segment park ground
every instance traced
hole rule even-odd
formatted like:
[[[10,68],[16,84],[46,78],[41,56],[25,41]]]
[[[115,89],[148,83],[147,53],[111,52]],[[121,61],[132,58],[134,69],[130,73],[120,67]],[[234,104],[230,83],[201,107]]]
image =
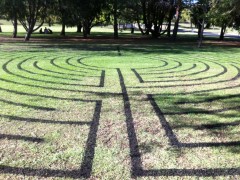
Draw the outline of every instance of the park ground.
[[[164,38],[155,40],[137,35],[132,36],[126,32],[121,35],[119,40],[113,40],[109,32],[94,32],[87,40],[73,33],[66,38],[57,39],[55,34],[48,37],[36,34],[31,41],[27,43],[23,42],[23,32],[17,40],[10,39],[11,32],[0,35],[0,175],[0,179],[80,179],[84,178],[99,179],[240,179],[240,173],[240,105],[240,44],[238,39],[227,39],[223,43],[212,37],[205,39],[202,48],[197,48],[197,41],[191,36],[181,35],[175,43]]]

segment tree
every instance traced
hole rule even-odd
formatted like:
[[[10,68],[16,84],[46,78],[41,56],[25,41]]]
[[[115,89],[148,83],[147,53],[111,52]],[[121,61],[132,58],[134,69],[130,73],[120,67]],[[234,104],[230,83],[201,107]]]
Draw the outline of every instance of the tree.
[[[233,23],[232,27],[239,31],[240,31],[240,10],[239,12],[240,6],[240,0],[234,0],[230,1],[231,5],[231,9],[230,12],[231,10],[231,15],[233,18]]]
[[[0,18],[4,17],[3,16],[3,8],[2,1],[0,1]],[[2,33],[1,23],[0,26],[0,33]]]
[[[42,26],[47,15],[46,13],[48,2],[47,0],[21,0],[23,1],[24,9],[22,9],[20,18],[19,19],[20,22],[26,31],[27,33],[25,37],[25,41],[29,41],[31,36],[34,31],[36,31]],[[40,22],[39,25],[36,26],[37,22]]]
[[[231,14],[231,8],[232,10],[231,3],[232,0],[219,1],[215,0],[213,2],[213,6],[210,12],[210,14],[211,20],[213,24],[221,27],[220,40],[222,40],[224,39],[224,35],[227,27],[231,27],[233,24],[234,19]]]
[[[168,12],[172,10],[172,8],[171,1],[167,0],[141,0],[143,16],[143,21],[145,25],[146,29],[145,35],[151,33],[153,38],[156,38],[168,31],[163,29],[163,24],[165,20],[167,17]]]
[[[198,38],[199,40],[198,47],[201,47],[203,39],[203,35],[205,27],[205,24],[207,24],[208,18],[208,13],[210,9],[211,2],[210,1],[212,0],[199,0],[198,2],[194,4],[191,10],[192,11],[191,15],[193,20],[193,22],[198,28]]]
[[[75,25],[82,26],[83,30],[83,34],[84,38],[87,38],[88,35],[90,35],[91,29],[93,26],[99,23],[99,21],[98,21],[104,6],[105,6],[106,1],[104,0],[75,0],[74,6],[75,4],[75,9],[72,13]]]
[[[113,21],[114,37],[116,39],[118,39],[119,35],[119,27],[118,29],[119,19],[120,17],[123,13],[124,9],[128,3],[129,2],[127,2],[123,0],[109,0],[107,3],[106,11],[110,12],[108,13],[113,17]],[[131,0],[129,0],[130,3]]]
[[[170,7],[167,20],[168,24],[167,31],[167,36],[170,37],[171,37],[171,28],[172,20],[174,16],[176,13],[175,4],[175,0],[171,0],[170,3]],[[179,16],[177,16],[177,18],[179,17],[180,20],[180,15],[179,12],[177,15],[179,15]],[[180,8],[176,9],[179,10],[180,10]],[[179,7],[181,7],[180,5]]]
[[[74,8],[76,7],[74,3],[76,1],[70,0],[52,0],[51,7],[52,14],[57,17],[58,23],[59,21],[62,25],[62,29],[60,34],[61,36],[65,36],[66,35],[66,31],[65,30],[67,25],[70,25],[71,27],[73,20]]]
[[[132,23],[130,24],[136,23],[138,24],[139,30],[140,30],[142,34],[144,34],[143,29],[141,27],[142,14],[141,9],[141,5],[139,0],[128,0],[121,8],[121,12],[119,16],[119,22]],[[133,28],[132,26],[132,30],[133,32]]]
[[[239,8],[240,10],[240,0],[213,0],[212,3],[212,7],[209,13],[210,17],[211,17],[211,21],[213,24],[221,27],[221,30],[219,39],[223,41],[224,37],[226,30],[227,27],[234,27],[236,30],[239,26],[238,19],[239,19],[240,13]]]
[[[176,40],[177,36],[178,29],[179,25],[180,18],[182,9],[182,0],[177,0],[176,7],[176,16],[175,14],[176,18],[176,19],[173,32],[173,40]]]
[[[117,14],[118,10],[118,0],[113,0],[113,10],[114,24],[114,38],[117,39],[118,37],[118,12]]]
[[[173,32],[172,39],[175,41],[176,40],[179,26],[179,23],[181,16],[183,10],[188,8],[191,7],[192,3],[193,0],[178,0],[173,2],[176,2],[172,4],[175,6],[175,22]],[[169,23],[171,23],[170,21]]]
[[[2,14],[8,20],[12,22],[14,28],[13,33],[13,38],[16,38],[17,36],[17,34],[18,18],[21,17],[22,14],[24,14],[23,3],[23,1],[21,0],[0,0],[0,7]]]

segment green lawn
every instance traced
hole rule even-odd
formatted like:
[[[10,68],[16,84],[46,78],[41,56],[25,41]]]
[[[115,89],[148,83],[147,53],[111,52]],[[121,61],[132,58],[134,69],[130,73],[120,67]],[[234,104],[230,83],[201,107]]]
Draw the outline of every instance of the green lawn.
[[[236,47],[230,47],[207,45],[200,49],[195,48],[197,44],[193,41],[177,43],[177,44],[147,40],[141,41],[134,42],[110,43],[106,42],[98,43],[51,43],[45,42],[28,44],[17,42],[0,44],[0,166],[0,179],[71,179],[75,178],[110,179],[128,179],[132,178],[143,179],[191,179],[200,177],[200,179],[240,179],[240,141],[239,137],[240,127],[240,49]]]

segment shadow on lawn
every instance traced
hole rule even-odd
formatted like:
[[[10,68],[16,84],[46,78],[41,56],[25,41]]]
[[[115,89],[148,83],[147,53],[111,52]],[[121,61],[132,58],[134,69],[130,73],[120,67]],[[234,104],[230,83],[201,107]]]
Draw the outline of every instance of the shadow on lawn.
[[[0,139],[15,140],[22,140],[31,142],[35,142],[39,143],[44,142],[44,139],[43,138],[31,137],[24,136],[18,135],[1,134],[0,135]]]
[[[143,170],[142,165],[141,163],[136,163],[136,161],[132,161],[133,171],[132,173],[133,177],[142,176],[193,176],[208,177],[234,175],[240,175],[240,168],[215,168],[207,169],[209,168],[199,169],[161,169]],[[172,129],[172,128],[166,119],[163,113],[160,109],[152,95],[148,95],[148,99],[153,107],[156,114],[159,118],[161,125],[164,129],[167,137],[168,137],[170,145],[176,148],[189,148],[210,147],[228,147],[230,148],[237,153],[239,153],[239,151],[240,141],[225,142],[217,143],[219,142],[195,143],[184,143],[180,142],[175,134]],[[148,145],[146,150],[150,151]],[[173,107],[169,108],[173,110]],[[140,155],[139,157],[138,156],[140,162]]]
[[[37,169],[22,167],[13,167],[4,165],[0,165],[0,173],[13,174],[28,176],[50,177],[60,177],[75,178],[79,178],[83,177],[88,178],[91,176],[93,162],[95,151],[97,134],[99,123],[102,104],[102,101],[96,101],[95,109],[94,111],[93,118],[90,124],[86,123],[90,125],[90,128],[85,148],[84,156],[82,160],[81,166],[79,170],[73,170],[69,171],[65,170],[43,169]],[[0,133],[0,139],[4,138],[11,139],[20,139],[28,141],[41,142],[42,139],[36,138],[8,135],[1,135]],[[45,120],[37,120],[25,118],[20,118],[20,120],[31,122],[55,123],[66,124],[68,123],[62,122],[53,122],[55,121],[50,122]],[[12,120],[19,120],[19,117],[3,116],[4,115],[0,116],[0,117],[9,118]],[[73,124],[72,122],[68,122],[69,124]],[[81,126],[81,123],[77,124]]]
[[[139,145],[137,139],[133,124],[131,108],[131,104],[129,103],[129,99],[128,94],[125,88],[124,80],[121,76],[121,72],[119,71],[121,86],[123,91],[123,95],[125,111],[127,127],[129,139],[130,149],[130,153],[132,165],[132,177],[147,176],[195,176],[204,177],[219,176],[236,175],[240,175],[240,168],[215,168],[207,169],[209,168],[199,169],[160,169],[144,170],[143,167],[140,153],[139,148],[143,148],[145,153],[151,151],[151,144],[145,144]],[[240,145],[240,141],[225,142],[221,142],[185,143],[180,142],[177,137],[173,131],[171,126],[165,118],[165,115],[160,109],[152,95],[149,94],[146,100],[150,102],[156,114],[159,118],[161,126],[164,128],[167,137],[168,137],[170,145],[176,148],[196,148],[207,147],[211,148],[213,147],[217,148],[218,147],[224,147],[233,149],[237,152],[238,148]],[[173,106],[168,109],[173,109]]]
[[[240,168],[227,168],[205,169],[162,169],[144,170],[142,165],[141,154],[139,150],[139,146],[133,120],[129,95],[124,79],[120,69],[117,69],[122,93],[102,93],[104,98],[108,96],[112,96],[113,94],[122,95],[124,106],[124,111],[126,119],[126,124],[129,143],[131,163],[131,171],[133,177],[142,176],[210,176],[233,175],[240,175]],[[18,167],[13,167],[2,165],[0,165],[0,173],[7,173],[31,176],[50,177],[56,177],[79,178],[83,177],[88,178],[91,176],[93,161],[95,150],[98,127],[102,105],[102,101],[93,101],[96,103],[93,118],[90,124],[83,122],[79,123],[79,125],[86,124],[90,125],[90,129],[81,166],[79,170],[73,170],[69,171],[65,170],[38,169]],[[240,145],[240,141],[225,142],[217,143],[219,142],[195,143],[183,143],[179,141],[171,126],[164,116],[167,115],[176,115],[199,114],[206,114],[222,116],[221,112],[232,110],[239,110],[239,106],[232,107],[229,101],[229,107],[217,110],[210,111],[210,110],[187,108],[182,108],[178,106],[184,103],[182,96],[178,102],[176,96],[169,97],[175,100],[178,107],[177,112],[167,111],[163,113],[152,95],[148,93],[147,99],[151,104],[169,140],[170,145],[176,148],[188,148],[211,147],[235,147]],[[15,120],[32,122],[68,124],[76,124],[76,122],[66,122],[56,121],[50,122],[49,120],[37,119],[22,118],[11,116],[0,115],[0,117],[7,118],[11,120]],[[193,101],[186,101],[189,103],[200,103],[208,101],[213,102],[213,101],[237,98],[236,96],[208,97],[204,99],[198,96],[198,99]],[[211,131],[212,129],[224,126],[237,126],[239,122],[237,120],[234,124],[230,123],[220,124],[203,124],[200,128],[205,128]],[[105,72],[103,70],[100,79],[100,85],[97,87],[102,87],[104,83]],[[39,95],[31,95],[34,96],[61,99],[61,98]],[[10,72],[5,65],[4,71],[16,76],[16,75]],[[14,137],[8,136],[8,138],[20,138],[24,139],[24,137]],[[15,93],[18,91],[8,90],[6,91]],[[181,129],[182,128],[186,127],[183,121]],[[170,110],[174,109],[173,105],[169,109]],[[167,49],[165,53],[171,53]],[[24,95],[30,95],[26,93],[20,93]],[[239,117],[237,113],[233,116]],[[175,51],[176,54],[181,52]],[[191,98],[195,100],[195,96]],[[2,88],[1,88],[1,90],[7,90]],[[150,51],[146,53],[152,53]],[[91,92],[96,94],[95,92]],[[237,103],[238,99],[236,99]]]
[[[226,168],[204,169],[174,169],[144,170],[143,168],[140,151],[139,150],[139,146],[136,134],[134,127],[131,109],[131,105],[129,101],[129,97],[124,81],[123,77],[120,70],[118,68],[118,72],[123,95],[124,105],[126,120],[128,136],[129,141],[130,153],[132,168],[132,177],[143,176],[203,176],[205,177],[210,176],[233,175],[240,175],[240,168]],[[173,131],[169,123],[166,119],[164,114],[160,109],[152,95],[148,94],[147,99],[152,105],[154,110],[160,121],[160,123],[164,130],[171,146],[175,148],[188,148],[211,147],[227,147],[231,146],[232,147],[240,145],[240,141],[227,142],[223,142],[219,143],[218,142],[196,143],[183,143],[179,141],[176,135]],[[145,144],[146,151],[149,151],[151,147]]]
[[[179,41],[175,42],[169,41],[169,39],[164,38],[155,40],[150,38],[128,38],[123,37],[118,40],[113,39],[107,35],[102,35],[87,39],[83,39],[77,36],[63,38],[57,39],[52,37],[48,38],[41,37],[44,41],[37,42],[31,41],[27,44],[23,42],[17,42],[17,45],[15,48],[10,48],[6,49],[6,51],[14,49],[14,51],[21,51],[34,53],[35,52],[41,52],[48,51],[46,52],[67,51],[82,51],[97,52],[101,52],[106,55],[113,55],[111,56],[119,55],[119,49],[123,52],[133,53],[149,54],[161,53],[162,54],[191,54],[195,52],[218,52],[222,50],[229,53],[234,52],[238,52],[233,48],[228,46],[224,47],[216,45],[207,45],[201,48],[202,49],[197,48],[197,40],[187,36],[183,36]],[[8,44],[15,45],[16,42],[9,41]],[[214,39],[209,38],[210,41]],[[76,41],[73,40],[76,39]]]
[[[123,76],[120,69],[117,69],[117,73],[118,72],[124,105],[124,111],[126,119],[126,123],[128,136],[130,151],[131,163],[131,167],[132,177],[145,176],[202,176],[206,177],[215,176],[236,175],[240,175],[240,168],[234,168],[196,169],[160,169],[144,170],[143,167],[139,147],[142,147],[138,143],[137,137],[134,126],[131,108],[131,104],[129,100],[129,96],[124,80]],[[100,116],[101,109],[102,105],[102,101],[97,101],[96,103],[95,110],[92,121],[90,125],[90,130],[88,135],[88,139],[86,145],[84,156],[81,166],[79,170],[73,170],[69,171],[65,170],[38,169],[18,167],[14,167],[2,165],[0,165],[0,172],[14,174],[30,176],[49,177],[79,178],[83,177],[88,178],[91,176],[93,159],[94,157],[96,143],[96,139]],[[240,145],[240,141],[227,142],[219,143],[215,142],[201,143],[181,143],[173,132],[172,128],[166,119],[163,113],[160,109],[152,95],[147,95],[147,99],[151,104],[155,112],[159,119],[161,124],[164,129],[171,145],[175,148],[188,148],[211,147],[235,147]],[[9,118],[13,120],[17,120],[17,119],[26,121],[28,119],[24,118],[1,116],[5,118]],[[36,121],[46,122],[48,121],[42,120],[35,120]],[[27,121],[34,122],[34,119],[30,119]],[[146,145],[148,149],[147,150],[149,151],[150,146]],[[184,112],[183,108],[180,110]],[[201,113],[205,113],[203,110]],[[58,123],[62,122],[55,122]]]
[[[232,128],[239,126],[240,124],[239,120],[235,120],[240,117],[240,108],[239,104],[240,102],[240,98],[238,94],[234,95],[212,96],[210,94],[206,95],[202,94],[197,96],[192,95],[187,97],[185,96],[171,96],[167,95],[157,96],[158,101],[161,102],[161,100],[169,101],[170,106],[164,107],[164,113],[161,112],[156,103],[152,102],[155,108],[155,110],[163,120],[166,127],[176,129],[186,128],[190,128],[196,130],[205,130],[211,134],[222,134],[224,129],[225,135],[230,133]],[[234,142],[218,143],[201,143],[193,145],[189,144],[184,144],[183,147],[204,147],[208,145],[209,147],[213,146],[240,146],[240,141],[232,141]],[[171,126],[167,122],[164,117],[165,115],[176,116],[178,120]],[[182,118],[186,119],[188,117],[185,115],[189,115],[190,120],[192,115],[197,115],[198,120],[193,121],[181,120]],[[212,110],[208,108],[212,105],[208,103],[218,103],[216,104],[222,108]],[[216,121],[220,118],[226,120],[226,122]],[[207,108],[203,108],[204,105]],[[231,151],[231,147],[229,150]]]

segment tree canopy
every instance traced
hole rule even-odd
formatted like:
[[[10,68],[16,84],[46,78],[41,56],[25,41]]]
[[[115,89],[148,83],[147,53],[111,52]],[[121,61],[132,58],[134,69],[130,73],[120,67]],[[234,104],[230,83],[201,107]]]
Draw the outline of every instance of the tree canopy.
[[[123,22],[130,23],[137,23],[142,35],[150,35],[154,38],[157,38],[163,35],[166,35],[170,38],[176,39],[178,30],[178,25],[181,18],[181,14],[184,9],[186,9],[191,12],[192,21],[198,28],[198,38],[201,38],[204,28],[212,24],[221,27],[221,34],[220,39],[223,39],[226,28],[231,27],[239,30],[240,22],[240,0],[131,0],[127,1],[119,0],[0,0],[0,16],[12,22],[14,27],[13,37],[17,37],[17,22],[20,22],[26,31],[26,36],[25,40],[29,40],[32,33],[40,28],[44,22],[50,24],[56,22],[62,24],[62,28],[61,35],[65,36],[65,26],[77,26],[80,33],[83,28],[83,35],[85,38],[90,34],[91,29],[94,25],[108,23],[114,25],[114,37],[118,39],[118,32],[119,24]],[[171,30],[172,23],[174,23],[174,29]]]

